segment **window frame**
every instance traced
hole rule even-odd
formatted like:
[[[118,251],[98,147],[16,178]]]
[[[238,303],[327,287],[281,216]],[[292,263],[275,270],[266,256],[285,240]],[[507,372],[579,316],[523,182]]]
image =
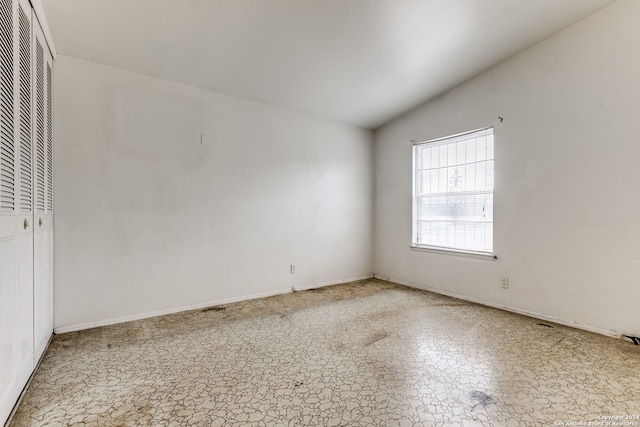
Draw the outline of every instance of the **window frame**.
[[[417,216],[418,212],[418,197],[416,193],[418,182],[418,173],[417,159],[418,147],[428,144],[451,140],[477,133],[490,130],[493,138],[493,163],[495,172],[495,129],[494,125],[463,132],[434,139],[417,142],[412,140],[412,215],[411,220],[412,224],[411,231],[411,240],[410,249],[416,251],[438,253],[486,258],[497,259],[493,242],[495,235],[495,231],[493,227],[496,219],[492,218],[492,247],[491,251],[484,251],[417,243],[418,237],[418,220]],[[494,171],[492,191],[491,195],[495,195],[495,173]]]

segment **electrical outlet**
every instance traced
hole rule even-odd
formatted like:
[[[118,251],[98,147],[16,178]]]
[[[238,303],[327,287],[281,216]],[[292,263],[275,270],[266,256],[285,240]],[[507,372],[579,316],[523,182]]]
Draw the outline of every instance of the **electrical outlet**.
[[[509,278],[506,276],[502,276],[501,279],[501,287],[505,289],[508,289],[509,287]]]
[[[295,265],[290,265],[290,272],[291,274],[295,274],[296,270],[296,269]]]

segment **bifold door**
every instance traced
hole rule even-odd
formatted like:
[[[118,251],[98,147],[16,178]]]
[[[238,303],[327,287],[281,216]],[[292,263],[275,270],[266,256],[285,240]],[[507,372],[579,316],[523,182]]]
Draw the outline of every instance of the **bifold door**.
[[[27,0],[0,0],[0,423],[4,423],[37,363],[52,333],[52,254],[53,224],[51,95],[52,59],[43,35]]]
[[[33,155],[34,175],[34,209],[33,227],[34,265],[34,352],[36,363],[44,351],[51,335],[53,330],[53,265],[53,182],[52,161],[53,157],[52,132],[52,58],[47,47],[44,36],[39,26],[34,26],[35,43],[34,58],[35,67],[34,84],[34,118],[33,122],[34,146]]]

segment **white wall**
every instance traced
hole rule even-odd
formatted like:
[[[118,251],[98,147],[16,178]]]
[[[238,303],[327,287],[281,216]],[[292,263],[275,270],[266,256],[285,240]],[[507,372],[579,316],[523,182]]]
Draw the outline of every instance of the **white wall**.
[[[375,234],[374,269],[375,275],[496,305],[532,313],[606,333],[619,332],[640,335],[637,304],[640,299],[640,63],[639,1],[622,0],[487,72],[375,131]],[[500,260],[496,261],[409,250],[411,235],[411,139],[421,141],[495,124],[496,167],[494,248]],[[500,289],[499,278],[503,275],[510,277],[510,289]]]
[[[282,292],[298,287],[338,282],[372,275],[372,135],[369,131],[88,62],[58,56],[55,75],[55,191],[56,195],[55,254],[55,327],[58,332],[171,311],[191,305],[200,305]],[[296,264],[296,274],[289,274],[289,264]]]

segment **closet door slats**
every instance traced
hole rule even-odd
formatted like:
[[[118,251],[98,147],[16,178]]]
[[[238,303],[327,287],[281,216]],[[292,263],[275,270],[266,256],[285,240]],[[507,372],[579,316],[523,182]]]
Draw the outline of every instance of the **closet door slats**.
[[[53,213],[53,145],[52,122],[52,69],[50,64],[47,64],[47,82],[46,86],[47,104],[47,161],[47,192],[46,190],[47,198],[47,213]]]
[[[0,212],[14,213],[15,209],[16,198],[15,189],[15,175],[14,114],[14,73],[13,69],[14,43],[13,9],[11,0],[0,0]]]
[[[25,213],[32,212],[32,163],[31,100],[31,25],[27,16],[21,7],[19,9],[19,30],[20,34],[19,47],[19,98],[20,102],[19,115],[19,188],[20,212]]]
[[[44,79],[44,51],[40,41],[36,39],[36,71],[35,75],[36,79],[35,96],[35,113],[36,117],[35,124],[35,182],[36,186],[35,191],[35,207],[37,213],[45,213],[45,181],[46,177],[45,152],[45,102]]]

